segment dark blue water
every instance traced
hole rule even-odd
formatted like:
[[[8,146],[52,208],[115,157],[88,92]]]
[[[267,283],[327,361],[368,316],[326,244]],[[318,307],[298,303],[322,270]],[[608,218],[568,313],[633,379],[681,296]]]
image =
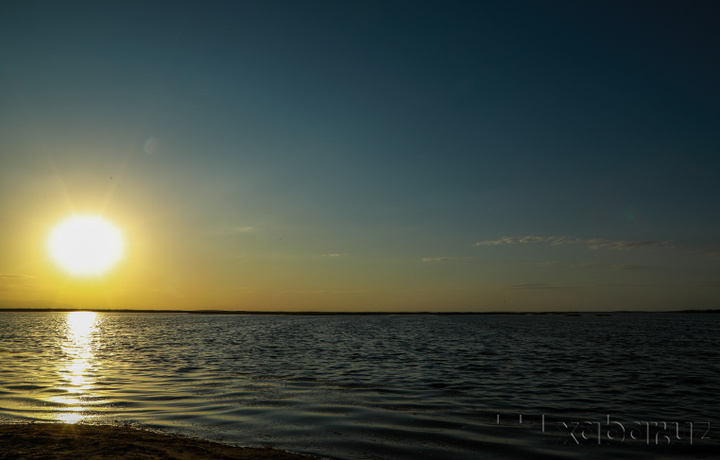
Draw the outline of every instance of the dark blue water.
[[[712,458],[720,437],[720,345],[718,337],[720,314],[509,315],[325,316],[0,312],[0,422],[59,421],[66,423],[125,424],[250,446],[264,445],[340,459],[613,458]]]

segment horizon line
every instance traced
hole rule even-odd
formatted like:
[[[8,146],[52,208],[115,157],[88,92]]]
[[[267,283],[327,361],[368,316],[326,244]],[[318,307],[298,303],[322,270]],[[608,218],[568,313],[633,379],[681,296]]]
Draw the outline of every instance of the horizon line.
[[[274,310],[238,310],[204,309],[185,310],[177,309],[121,309],[99,308],[69,308],[61,307],[57,308],[47,307],[0,307],[0,312],[6,311],[11,312],[77,312],[140,313],[204,314],[236,314],[259,315],[265,314],[274,315],[310,315],[314,316],[323,315],[569,315],[578,316],[584,314],[618,314],[641,313],[645,314],[654,313],[698,313],[707,314],[720,313],[720,308],[716,309],[653,310],[567,310],[525,311],[516,310],[508,311],[497,310],[485,311],[329,311],[307,310],[300,311]]]

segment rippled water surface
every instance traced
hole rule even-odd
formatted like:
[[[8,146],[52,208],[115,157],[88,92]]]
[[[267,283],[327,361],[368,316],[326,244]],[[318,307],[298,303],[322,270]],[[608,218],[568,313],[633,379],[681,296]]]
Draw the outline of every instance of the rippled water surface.
[[[61,421],[68,423],[128,424],[244,445],[266,445],[340,459],[607,458],[713,458],[720,435],[720,351],[718,335],[720,315],[703,314],[521,315],[399,315],[317,316],[59,312],[0,312],[0,422]]]

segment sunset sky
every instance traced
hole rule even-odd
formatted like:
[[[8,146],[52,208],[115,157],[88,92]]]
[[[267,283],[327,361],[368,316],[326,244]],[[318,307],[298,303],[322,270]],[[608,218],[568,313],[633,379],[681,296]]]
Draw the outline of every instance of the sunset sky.
[[[49,306],[180,309],[437,311],[677,309],[720,308],[720,8],[716,2],[624,1],[361,1],[9,1],[0,5],[0,307]],[[46,242],[53,227],[74,214],[101,215],[121,229],[127,247],[121,262],[100,278],[70,276],[50,260]]]

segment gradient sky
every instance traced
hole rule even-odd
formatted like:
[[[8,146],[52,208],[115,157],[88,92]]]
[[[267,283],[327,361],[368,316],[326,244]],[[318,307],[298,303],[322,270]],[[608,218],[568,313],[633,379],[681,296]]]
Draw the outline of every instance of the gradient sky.
[[[717,2],[625,1],[476,1],[472,2],[314,1],[119,1],[4,1],[0,7],[0,306],[72,305],[80,307],[272,310],[381,310],[426,311],[679,309],[720,307],[720,38]],[[89,280],[69,277],[49,261],[45,242],[52,227],[72,214],[101,214],[122,228],[129,246],[124,261],[105,277]]]

